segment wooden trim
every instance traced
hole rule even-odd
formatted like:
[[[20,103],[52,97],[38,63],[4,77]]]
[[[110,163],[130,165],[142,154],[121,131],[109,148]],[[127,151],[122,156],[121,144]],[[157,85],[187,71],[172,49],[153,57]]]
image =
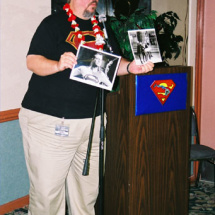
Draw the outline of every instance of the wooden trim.
[[[190,184],[194,183],[196,181],[196,177],[193,175],[189,177],[189,180]]]
[[[197,3],[197,11],[196,30],[196,63],[195,68],[196,66],[195,77],[195,90],[194,105],[197,119],[197,123],[199,127],[199,137],[201,133],[200,124],[201,126],[201,107],[202,87],[202,79],[203,59],[203,45],[204,29],[204,25],[205,5],[205,0],[198,0]],[[198,162],[194,162],[194,174],[195,178],[196,178],[198,170]]]
[[[18,114],[20,110],[20,108],[16,109],[14,109],[5,111],[1,111],[0,114],[0,123],[6,122],[8,121],[17,120],[18,118]]]
[[[0,206],[0,215],[3,215],[12,211],[16,209],[21,208],[29,204],[29,195],[28,195],[26,196],[25,196],[21,198],[15,200],[6,204]]]
[[[194,103],[197,120],[199,126],[200,128],[201,123],[201,105],[202,85],[202,79],[203,59],[203,46],[204,26],[204,13],[205,5],[204,1],[206,0],[198,0],[197,3],[197,13],[196,32],[196,63],[195,68],[196,66],[195,77],[195,99]],[[199,136],[200,134],[200,129],[199,130]]]

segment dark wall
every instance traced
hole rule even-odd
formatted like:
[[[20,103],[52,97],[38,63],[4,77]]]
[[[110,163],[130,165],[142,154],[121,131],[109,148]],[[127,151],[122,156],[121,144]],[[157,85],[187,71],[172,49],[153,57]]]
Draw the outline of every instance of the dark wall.
[[[116,17],[117,16],[121,14],[125,15],[126,16],[130,16],[128,15],[132,13],[139,7],[145,7],[147,11],[150,11],[151,9],[151,0],[112,0],[113,9],[114,9]],[[51,13],[55,13],[60,11],[61,10],[62,10],[63,5],[68,1],[66,0],[51,0]],[[105,0],[103,1],[99,1],[101,2],[105,2]],[[108,0],[106,0],[107,3]]]
[[[125,16],[129,16],[131,14],[138,8],[143,7],[147,9],[145,10],[149,12],[151,9],[151,0],[112,0],[114,10],[117,17],[121,14]]]
[[[67,3],[67,0],[51,0],[51,12],[52,14],[58,12],[62,10],[64,4]]]

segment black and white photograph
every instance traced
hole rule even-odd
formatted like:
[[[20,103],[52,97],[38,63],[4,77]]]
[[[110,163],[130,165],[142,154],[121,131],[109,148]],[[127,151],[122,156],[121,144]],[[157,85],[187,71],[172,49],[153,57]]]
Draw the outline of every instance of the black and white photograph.
[[[160,53],[159,46],[157,40],[155,29],[141,29],[139,30],[129,30],[128,33],[130,43],[133,55],[137,65],[141,65],[147,62],[148,61],[150,61],[154,63],[162,62],[162,59]]]
[[[91,85],[111,91],[113,86],[117,71],[121,58],[120,56],[115,55],[102,51],[84,46],[85,45],[80,45],[77,52],[77,62],[78,62],[73,68],[70,75],[70,79],[85,83]]]

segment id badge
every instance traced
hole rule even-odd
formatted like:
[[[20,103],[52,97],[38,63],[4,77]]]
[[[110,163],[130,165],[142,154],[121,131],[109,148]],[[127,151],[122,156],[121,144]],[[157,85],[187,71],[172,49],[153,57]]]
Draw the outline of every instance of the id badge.
[[[65,123],[63,121],[61,124],[57,124],[55,127],[55,135],[63,137],[67,137],[69,134],[69,126],[63,124]]]

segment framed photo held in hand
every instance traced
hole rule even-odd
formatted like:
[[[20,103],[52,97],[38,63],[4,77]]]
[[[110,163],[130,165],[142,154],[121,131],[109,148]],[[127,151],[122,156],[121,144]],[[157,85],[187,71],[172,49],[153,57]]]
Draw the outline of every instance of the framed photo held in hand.
[[[133,55],[137,65],[141,65],[147,62],[148,61],[150,61],[154,63],[162,62],[162,57],[161,59],[160,51],[156,35],[155,29],[139,29],[137,30],[129,30],[128,33],[130,43]]]
[[[71,69],[70,79],[78,81],[87,84],[91,85],[111,91],[113,86],[119,65],[121,58],[121,56],[119,56],[95,49],[82,45],[80,45],[77,52],[77,61],[78,63],[74,66],[72,70]]]

